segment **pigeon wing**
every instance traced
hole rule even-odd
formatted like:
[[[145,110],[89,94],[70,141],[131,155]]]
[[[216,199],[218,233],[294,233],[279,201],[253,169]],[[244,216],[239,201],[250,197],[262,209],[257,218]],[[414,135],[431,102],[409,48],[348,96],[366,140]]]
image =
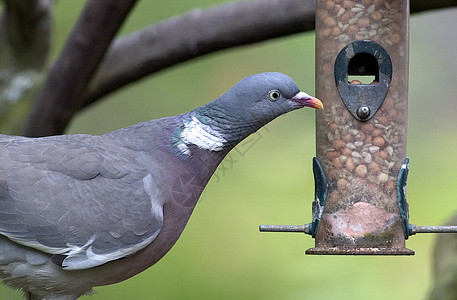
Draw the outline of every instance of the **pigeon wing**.
[[[137,159],[133,151],[120,147],[113,148],[112,144],[103,144],[103,140],[98,137],[82,135],[65,136],[35,139],[5,136],[0,136],[0,234],[20,244],[34,248],[50,254],[63,255],[62,267],[66,269],[84,269],[101,265],[107,262],[131,255],[151,243],[159,233],[163,222],[162,197],[157,186],[158,174],[151,174]]]

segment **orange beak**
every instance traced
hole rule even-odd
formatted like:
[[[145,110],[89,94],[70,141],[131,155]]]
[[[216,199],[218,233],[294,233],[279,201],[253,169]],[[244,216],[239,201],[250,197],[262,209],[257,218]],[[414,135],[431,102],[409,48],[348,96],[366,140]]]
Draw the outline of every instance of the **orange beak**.
[[[303,106],[309,107],[317,109],[323,109],[323,104],[318,98],[314,97],[311,96],[304,92],[298,92],[291,100]]]

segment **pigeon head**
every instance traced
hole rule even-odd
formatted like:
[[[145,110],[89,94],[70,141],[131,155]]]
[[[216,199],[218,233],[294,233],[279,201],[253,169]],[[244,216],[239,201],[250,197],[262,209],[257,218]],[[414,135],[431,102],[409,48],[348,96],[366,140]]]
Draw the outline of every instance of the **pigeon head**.
[[[247,77],[239,82],[226,93],[208,105],[220,109],[227,118],[248,124],[258,124],[262,126],[277,117],[287,112],[307,106],[315,108],[323,108],[322,102],[304,92],[301,92],[295,82],[287,75],[280,73],[262,73]]]
[[[227,92],[215,100],[191,112],[192,118],[197,119],[211,132],[213,136],[219,136],[224,145],[234,146],[243,139],[277,117],[290,111],[304,107],[310,107],[320,109],[324,107],[320,100],[301,91],[293,80],[288,76],[281,73],[274,73],[272,72],[253,75],[245,78],[240,81]]]

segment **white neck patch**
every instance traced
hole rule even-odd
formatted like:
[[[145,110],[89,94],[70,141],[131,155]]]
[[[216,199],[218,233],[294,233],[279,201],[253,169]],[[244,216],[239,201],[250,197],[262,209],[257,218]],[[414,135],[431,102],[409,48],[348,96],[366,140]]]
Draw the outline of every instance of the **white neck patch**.
[[[223,147],[227,141],[224,139],[220,133],[209,126],[200,122],[194,115],[189,123],[185,123],[185,127],[180,136],[180,137],[184,144],[179,144],[178,148],[183,154],[190,155],[190,151],[186,145],[192,144],[196,145],[198,148],[213,151],[219,151],[223,149]]]

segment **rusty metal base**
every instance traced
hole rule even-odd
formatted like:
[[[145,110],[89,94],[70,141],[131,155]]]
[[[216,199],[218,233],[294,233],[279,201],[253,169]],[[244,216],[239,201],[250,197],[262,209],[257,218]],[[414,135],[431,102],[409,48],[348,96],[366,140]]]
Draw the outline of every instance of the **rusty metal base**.
[[[414,255],[415,253],[414,251],[406,248],[347,248],[333,247],[331,248],[311,248],[306,250],[305,254],[312,255],[403,255],[401,256],[408,255]]]

